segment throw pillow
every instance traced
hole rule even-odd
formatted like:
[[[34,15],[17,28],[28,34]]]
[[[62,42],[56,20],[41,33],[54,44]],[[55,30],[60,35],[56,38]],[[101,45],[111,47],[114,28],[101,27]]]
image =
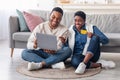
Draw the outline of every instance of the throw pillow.
[[[29,31],[29,29],[27,25],[22,12],[16,9],[16,11],[18,15],[19,25],[20,25],[19,28],[20,26],[20,31],[25,32],[25,31]]]
[[[33,31],[35,27],[39,24],[43,22],[43,19],[39,16],[29,13],[24,11],[24,13],[23,11],[24,17],[25,19],[29,29],[31,30],[29,31]]]

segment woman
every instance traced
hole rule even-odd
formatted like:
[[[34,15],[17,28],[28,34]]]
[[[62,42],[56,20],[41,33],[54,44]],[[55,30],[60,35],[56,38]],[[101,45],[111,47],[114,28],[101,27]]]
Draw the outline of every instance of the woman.
[[[79,74],[83,74],[86,68],[90,68],[105,67],[111,67],[109,64],[110,63],[112,63],[113,65],[112,67],[115,67],[114,66],[114,63],[109,61],[110,62],[105,61],[99,62],[101,63],[95,63],[99,60],[100,54],[100,43],[105,44],[106,44],[110,41],[109,40],[97,27],[90,24],[87,24],[85,23],[86,19],[86,14],[82,11],[77,11],[74,15],[74,25],[73,25],[69,28],[70,34],[68,44],[69,42],[69,45],[73,52],[72,57],[72,58],[71,62],[74,68],[76,68],[75,73]]]

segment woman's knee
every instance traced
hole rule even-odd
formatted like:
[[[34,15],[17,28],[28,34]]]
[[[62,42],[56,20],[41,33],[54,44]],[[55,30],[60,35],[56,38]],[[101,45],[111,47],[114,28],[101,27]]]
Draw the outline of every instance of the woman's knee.
[[[95,35],[93,35],[91,39],[93,41],[99,42],[99,37]]]
[[[72,58],[71,63],[74,68],[77,68],[80,62],[76,59],[74,58]]]

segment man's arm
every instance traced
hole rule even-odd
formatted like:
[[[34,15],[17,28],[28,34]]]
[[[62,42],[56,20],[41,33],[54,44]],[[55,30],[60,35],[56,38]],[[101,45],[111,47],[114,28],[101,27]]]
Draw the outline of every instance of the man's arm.
[[[41,28],[40,30],[41,26],[41,25],[40,25],[36,26],[36,27],[33,31],[28,40],[27,44],[27,48],[30,49],[37,49],[37,42],[36,37],[36,33],[40,33]]]

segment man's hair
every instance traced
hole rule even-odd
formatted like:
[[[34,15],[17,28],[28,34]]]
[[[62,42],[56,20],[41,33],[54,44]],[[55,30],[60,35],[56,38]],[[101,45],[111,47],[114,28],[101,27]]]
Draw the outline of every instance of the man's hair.
[[[54,11],[56,11],[62,14],[63,16],[63,10],[59,7],[55,7],[53,8],[51,13]]]
[[[86,19],[86,14],[82,11],[78,11],[74,14],[74,18],[76,16],[81,16],[79,17],[83,18],[84,22]]]

